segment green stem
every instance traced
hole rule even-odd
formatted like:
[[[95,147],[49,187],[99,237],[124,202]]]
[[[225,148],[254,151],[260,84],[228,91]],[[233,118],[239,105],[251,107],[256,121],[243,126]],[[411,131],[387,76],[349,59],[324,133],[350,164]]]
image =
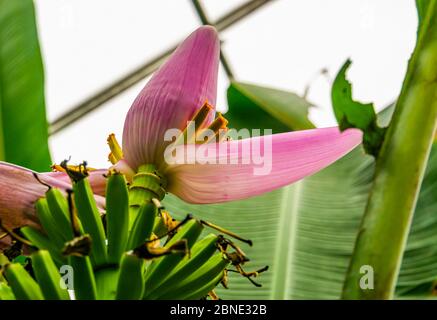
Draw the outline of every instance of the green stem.
[[[143,204],[151,202],[154,198],[161,201],[165,195],[165,190],[166,184],[165,180],[158,172],[155,165],[147,164],[139,167],[137,172],[133,178],[132,183],[129,188],[129,202],[130,206],[129,210],[130,218],[130,227],[135,220],[140,208]]]
[[[342,297],[346,299],[393,299],[397,279],[416,202],[437,124],[437,0],[430,0],[427,13],[420,27],[417,44],[408,66],[408,70],[392,121],[376,163],[376,169],[374,182],[346,278]],[[359,286],[365,274],[360,272],[363,266],[373,267],[374,283],[373,289]]]

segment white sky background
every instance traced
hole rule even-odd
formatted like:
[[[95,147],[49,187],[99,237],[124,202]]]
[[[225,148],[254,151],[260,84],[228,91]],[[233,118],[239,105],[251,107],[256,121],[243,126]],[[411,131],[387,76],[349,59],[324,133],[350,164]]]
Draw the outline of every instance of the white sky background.
[[[354,61],[348,76],[354,86],[354,97],[364,102],[374,101],[378,111],[395,99],[400,90],[408,59],[414,47],[417,21],[414,0],[275,0],[222,33],[223,49],[238,80],[292,91],[301,95],[308,82],[312,83],[309,98],[318,107],[311,110],[311,119],[319,126],[335,125],[330,102],[330,85],[326,78],[316,76],[322,68],[327,68],[332,79],[348,56]],[[36,0],[40,39],[45,63],[47,108],[50,121],[94,93],[181,40],[200,24],[190,0]],[[92,167],[108,167],[106,136],[113,131],[121,139],[124,117],[135,97],[145,83],[146,79],[74,124],[53,136],[50,141],[53,160],[59,162],[71,155],[75,162],[86,160]],[[242,0],[204,0],[203,3],[212,21],[246,1]],[[226,90],[228,82],[224,72],[220,69],[217,108],[226,110]]]

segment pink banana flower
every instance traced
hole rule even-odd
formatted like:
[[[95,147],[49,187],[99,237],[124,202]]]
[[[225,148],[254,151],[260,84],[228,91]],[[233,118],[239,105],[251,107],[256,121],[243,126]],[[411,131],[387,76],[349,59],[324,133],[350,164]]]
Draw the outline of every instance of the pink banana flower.
[[[351,128],[342,133],[336,127],[301,131],[270,135],[239,140],[208,143],[206,147],[208,151],[196,155],[196,161],[169,163],[165,160],[164,153],[170,142],[165,142],[164,137],[168,129],[185,129],[189,120],[201,118],[200,129],[213,128],[217,120],[226,121],[220,116],[214,121],[219,59],[219,40],[214,27],[205,26],[198,29],[187,38],[153,76],[135,100],[126,117],[123,134],[122,152],[112,152],[114,167],[131,178],[141,165],[153,163],[167,182],[165,190],[190,203],[215,203],[242,199],[261,194],[292,183],[321,170],[346,154],[361,142],[362,136],[360,131]],[[47,188],[37,181],[30,170],[0,162],[0,217],[11,229],[35,222],[33,203],[44,194]],[[261,149],[268,144],[271,152],[271,169],[268,175],[255,175],[256,164],[242,161],[246,155],[246,149],[255,142],[260,144]],[[71,186],[68,177],[62,172],[38,174],[41,180],[50,185],[64,189]],[[104,195],[105,181],[103,175],[107,170],[90,171],[90,181],[95,193]],[[206,145],[194,145],[195,151]],[[228,159],[227,163],[221,163],[221,159]],[[216,152],[220,147],[225,153]],[[178,149],[188,147],[181,144]]]
[[[155,164],[168,181],[166,190],[191,203],[216,203],[241,199],[264,193],[289,184],[321,170],[347,153],[361,142],[362,135],[359,130],[351,129],[341,133],[337,127],[285,133],[240,140],[222,142],[227,153],[219,157],[235,160],[222,165],[220,161],[207,161],[217,156],[218,152],[207,152],[206,156],[196,156],[197,163],[185,164],[168,164],[163,158],[165,132],[172,128],[184,129],[206,101],[214,107],[216,101],[217,77],[219,58],[219,41],[217,33],[213,27],[205,26],[192,33],[179,47],[167,62],[160,68],[135,100],[126,117],[123,135],[123,150],[124,158],[116,167],[124,168],[129,167],[134,173],[141,164]],[[272,167],[270,175],[254,175],[255,164],[243,164],[244,150],[251,150],[246,145],[252,145],[256,139],[263,148],[266,139],[271,139]],[[212,123],[214,112],[210,112],[202,125],[207,128]],[[209,144],[207,149],[219,149],[218,144]]]

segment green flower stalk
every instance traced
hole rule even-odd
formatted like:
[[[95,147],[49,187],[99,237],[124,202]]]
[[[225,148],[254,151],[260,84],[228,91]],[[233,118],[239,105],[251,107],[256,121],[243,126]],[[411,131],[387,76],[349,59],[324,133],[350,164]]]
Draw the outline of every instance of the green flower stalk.
[[[395,112],[376,162],[376,172],[372,190],[363,219],[346,279],[342,297],[346,299],[392,299],[416,202],[436,129],[437,117],[437,0],[430,0],[420,7],[422,13],[416,48],[410,60],[407,73],[400,96],[397,102]],[[370,266],[374,272],[374,288],[360,288],[360,280],[363,276],[361,272],[363,266]]]

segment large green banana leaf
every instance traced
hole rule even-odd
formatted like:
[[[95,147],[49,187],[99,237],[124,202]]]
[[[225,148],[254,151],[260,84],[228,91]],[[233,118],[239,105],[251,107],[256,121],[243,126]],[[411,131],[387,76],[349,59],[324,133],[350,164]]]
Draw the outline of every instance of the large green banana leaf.
[[[235,129],[247,128],[268,129],[272,129],[273,133],[282,132],[291,130],[301,130],[315,127],[308,118],[309,109],[313,105],[305,99],[293,93],[277,89],[261,87],[256,85],[233,81],[230,85],[227,91],[227,97],[229,106],[239,106],[237,107],[230,107],[226,115],[227,119],[232,119],[232,127]]]
[[[222,204],[208,205],[189,205],[172,196],[166,198],[165,205],[171,211],[178,214],[189,212],[253,240],[254,244],[251,248],[240,244],[252,260],[245,267],[255,269],[268,264],[271,268],[257,280],[264,286],[256,289],[246,278],[230,273],[229,290],[219,289],[220,297],[227,299],[336,299],[340,297],[343,282],[366,203],[373,173],[373,158],[364,154],[360,146],[352,152],[332,165],[318,173],[292,185],[254,198]],[[431,283],[437,276],[437,145],[434,145],[416,211],[398,284],[398,294],[413,290],[415,295],[429,291]],[[230,103],[229,109],[238,107]]]
[[[0,159],[40,171],[48,171],[50,164],[50,158],[48,144],[47,124],[45,111],[43,66],[37,34],[34,8],[32,0],[0,0]]]

